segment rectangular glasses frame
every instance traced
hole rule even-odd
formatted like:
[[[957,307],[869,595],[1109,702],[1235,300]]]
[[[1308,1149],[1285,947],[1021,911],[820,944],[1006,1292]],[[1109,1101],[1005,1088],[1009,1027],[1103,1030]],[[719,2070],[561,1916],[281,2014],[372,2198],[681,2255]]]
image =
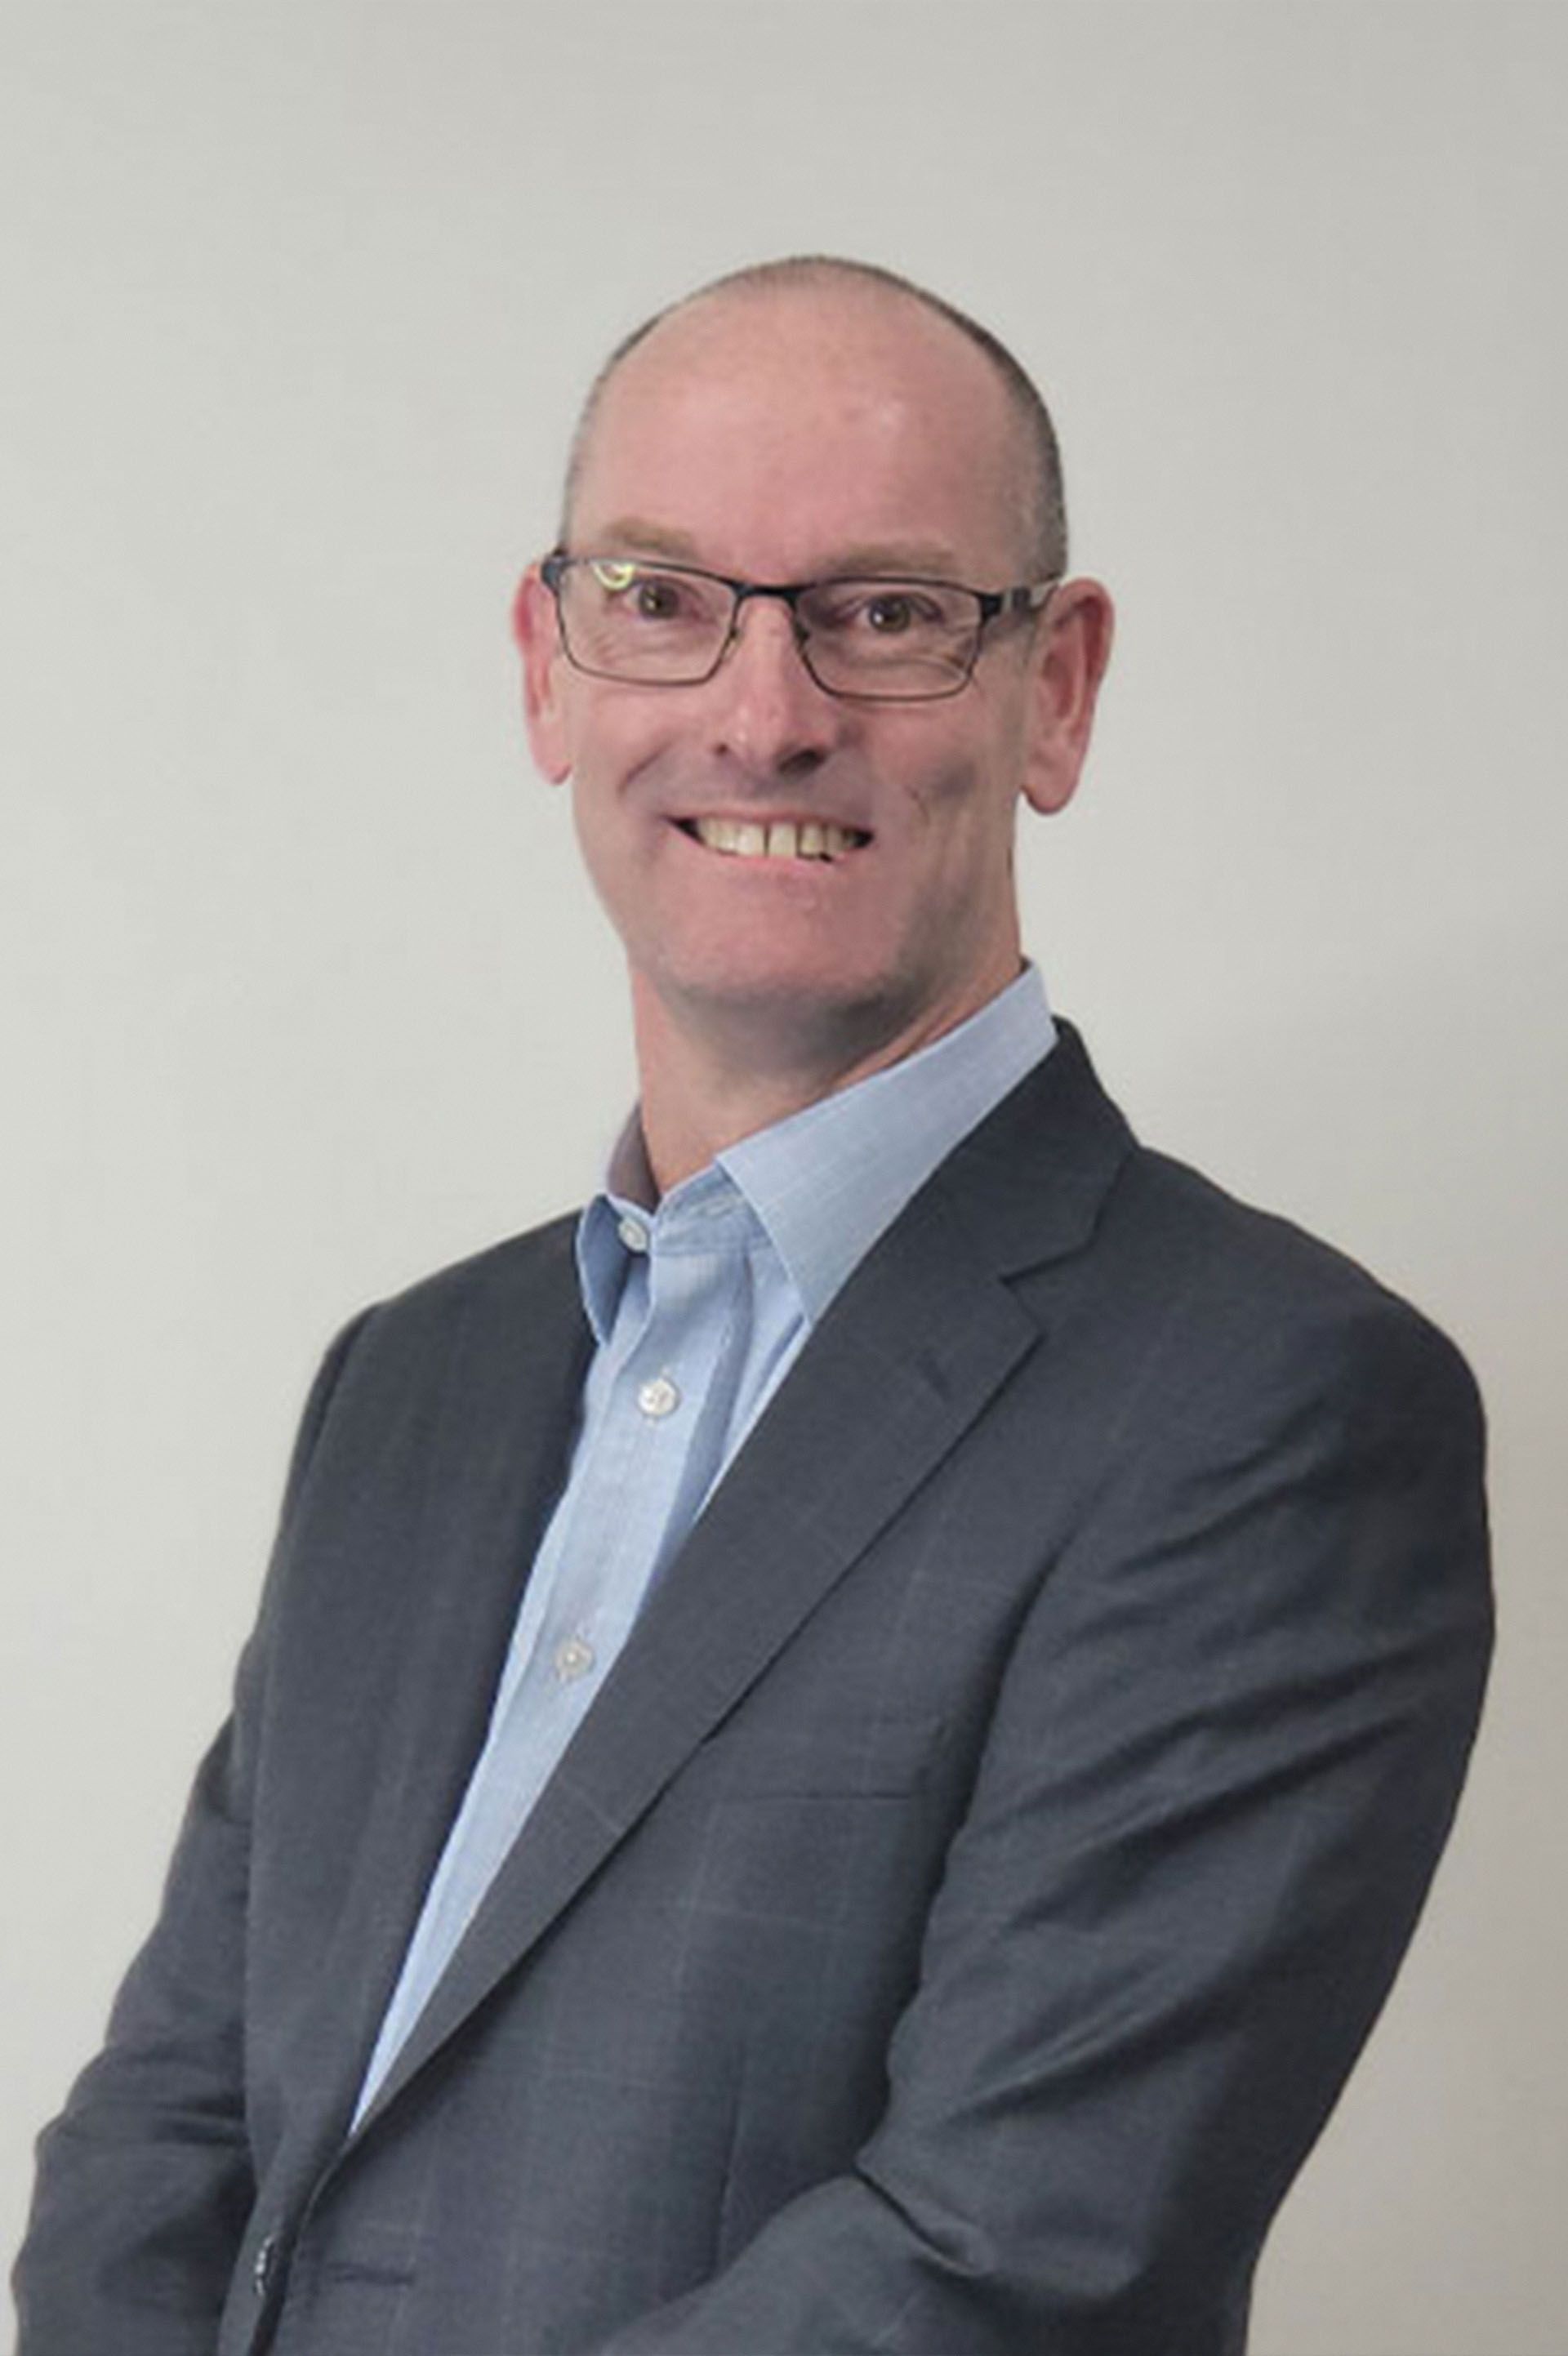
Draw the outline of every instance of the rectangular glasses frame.
[[[986,627],[1004,615],[1040,612],[1061,580],[1060,574],[996,591],[978,589],[970,584],[908,573],[853,573],[786,584],[757,583],[683,563],[607,555],[601,552],[575,554],[558,546],[542,561],[539,573],[555,602],[564,648],[573,666],[587,675],[651,688],[703,685],[715,675],[735,639],[745,603],[755,598],[777,598],[788,607],[800,659],[813,680],[824,692],[846,700],[874,701],[921,701],[940,700],[962,691],[972,680]],[[851,583],[868,586],[932,588],[961,594],[974,601],[976,616],[964,669],[947,686],[913,691],[841,688],[821,679],[810,657],[811,632],[798,613],[800,601],[809,594]],[[608,562],[633,564],[641,569],[711,583],[728,591],[734,600],[729,622],[710,665],[703,672],[678,679],[634,678],[585,662],[573,648],[564,609],[563,584],[569,569]]]

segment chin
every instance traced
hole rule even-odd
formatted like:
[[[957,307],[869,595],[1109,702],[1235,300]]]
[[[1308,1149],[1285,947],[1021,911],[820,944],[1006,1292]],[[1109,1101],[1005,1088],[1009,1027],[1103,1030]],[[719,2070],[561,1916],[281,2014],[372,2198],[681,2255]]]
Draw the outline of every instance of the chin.
[[[711,1031],[748,1031],[778,1050],[793,1044],[811,1056],[825,1053],[836,1062],[843,1053],[868,1053],[918,1018],[923,994],[908,978],[881,971],[828,973],[753,964],[691,975],[660,993],[689,1021]]]

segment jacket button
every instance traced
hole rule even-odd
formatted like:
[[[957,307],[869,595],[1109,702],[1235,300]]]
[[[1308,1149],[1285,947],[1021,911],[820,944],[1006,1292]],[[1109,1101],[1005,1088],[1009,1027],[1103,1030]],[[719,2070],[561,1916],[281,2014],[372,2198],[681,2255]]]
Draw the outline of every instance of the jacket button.
[[[276,2234],[267,2234],[257,2247],[252,2268],[252,2282],[254,2294],[258,2300],[265,2297],[274,2273],[278,2249],[278,2240]]]

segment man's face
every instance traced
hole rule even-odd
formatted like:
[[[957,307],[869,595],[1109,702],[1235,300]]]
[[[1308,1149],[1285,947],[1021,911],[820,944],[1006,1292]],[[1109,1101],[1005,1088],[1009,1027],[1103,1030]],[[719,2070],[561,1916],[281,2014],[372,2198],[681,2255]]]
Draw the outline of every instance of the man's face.
[[[972,1013],[1019,970],[1011,845],[1017,794],[1055,809],[1070,794],[1082,746],[1064,761],[1059,711],[1041,648],[1051,633],[1019,622],[994,625],[970,686],[946,701],[876,704],[828,696],[803,667],[782,605],[754,600],[716,676],[694,687],[629,685],[584,676],[562,654],[547,594],[532,575],[519,598],[534,752],[547,776],[572,776],[579,836],[594,882],[626,946],[641,1011],[692,1032],[739,1026],[770,1052],[902,1053]],[[797,289],[700,302],[655,330],[612,378],[592,432],[571,519],[572,552],[682,562],[757,582],[789,582],[840,574],[915,574],[998,589],[1029,575],[1017,497],[1025,459],[1008,400],[984,356],[946,323],[899,297]],[[747,855],[768,827],[826,829],[833,856]]]

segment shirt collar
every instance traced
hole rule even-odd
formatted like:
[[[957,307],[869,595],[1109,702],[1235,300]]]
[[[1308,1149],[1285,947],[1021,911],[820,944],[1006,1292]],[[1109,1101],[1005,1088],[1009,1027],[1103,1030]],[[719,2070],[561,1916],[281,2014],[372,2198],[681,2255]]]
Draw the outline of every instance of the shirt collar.
[[[817,1323],[855,1267],[946,1156],[1053,1047],[1057,1035],[1041,976],[1032,965],[979,1012],[925,1048],[727,1148],[706,1168],[671,1191],[658,1215],[639,1209],[655,1192],[636,1114],[631,1115],[610,1157],[604,1187],[585,1209],[578,1229],[577,1258],[585,1308],[602,1343],[613,1323],[628,1254],[622,1224],[632,1216],[658,1247],[658,1226],[668,1213],[682,1215],[703,1197],[738,1191],[774,1249],[809,1323]]]
[[[978,1012],[927,1047],[724,1151],[716,1161],[746,1196],[790,1277],[809,1321],[818,1322],[852,1271],[950,1151],[1051,1050],[1056,1034],[1041,976],[1032,965]]]

